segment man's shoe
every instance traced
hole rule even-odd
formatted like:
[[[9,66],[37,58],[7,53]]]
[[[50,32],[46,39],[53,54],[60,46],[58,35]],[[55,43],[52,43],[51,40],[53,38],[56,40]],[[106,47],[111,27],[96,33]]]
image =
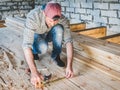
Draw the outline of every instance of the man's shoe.
[[[56,64],[60,67],[65,67],[65,63],[61,60],[59,55],[58,55],[55,60]]]
[[[39,60],[39,58],[38,54],[33,54],[34,58],[34,60]]]

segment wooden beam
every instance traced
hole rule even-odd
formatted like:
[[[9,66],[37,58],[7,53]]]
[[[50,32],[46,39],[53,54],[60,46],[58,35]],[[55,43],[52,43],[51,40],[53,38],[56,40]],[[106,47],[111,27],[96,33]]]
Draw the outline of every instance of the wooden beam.
[[[16,27],[22,29],[24,28],[25,23],[25,19],[24,18],[14,17],[7,17],[5,21],[5,25],[11,27]]]
[[[5,20],[0,20],[0,28],[5,27],[7,26],[4,25],[5,21]]]
[[[84,30],[86,28],[86,24],[84,23],[78,23],[74,24],[70,24],[70,30],[73,31]]]
[[[109,67],[109,68],[119,72],[120,70],[120,62],[119,64],[120,60],[120,45],[114,44],[115,43],[110,43],[106,41],[90,37],[82,35],[78,35],[74,33],[73,36],[74,34],[73,38],[74,40],[73,42],[74,46],[74,50],[78,52],[79,52],[79,54],[92,60],[105,66]]]
[[[0,23],[5,23],[5,20],[0,20]]]
[[[91,60],[92,59],[86,58],[84,57],[75,52],[75,54],[74,59],[80,62],[89,66],[102,72],[115,78],[119,80],[120,80],[120,73],[114,70],[113,70],[110,68],[103,65]]]
[[[76,32],[80,34],[81,34],[92,37],[97,38],[98,38],[106,36],[106,29],[107,31],[106,27],[102,26],[101,27],[89,28],[84,30],[78,31],[74,31]]]
[[[78,51],[74,49],[74,55],[73,59],[79,62],[89,66],[104,73],[117,79],[120,80],[120,72],[117,71],[112,69],[111,68],[97,62],[89,58],[85,57],[78,52]],[[66,55],[66,51],[64,47],[63,49],[62,52],[63,50],[62,54],[65,55]]]
[[[115,43],[120,44],[120,33],[116,34],[115,34],[107,36],[106,36],[99,39],[107,40],[107,41]]]

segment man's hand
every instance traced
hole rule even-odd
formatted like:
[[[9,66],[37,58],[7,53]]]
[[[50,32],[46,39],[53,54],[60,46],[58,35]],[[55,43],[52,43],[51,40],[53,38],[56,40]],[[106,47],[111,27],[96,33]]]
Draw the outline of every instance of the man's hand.
[[[31,73],[31,83],[36,87],[40,87],[40,86],[36,86],[39,84],[40,85],[41,82],[43,81],[43,76],[38,72],[36,73]]]
[[[73,75],[73,71],[72,68],[68,67],[66,69],[66,78],[70,78],[73,77],[74,73]]]

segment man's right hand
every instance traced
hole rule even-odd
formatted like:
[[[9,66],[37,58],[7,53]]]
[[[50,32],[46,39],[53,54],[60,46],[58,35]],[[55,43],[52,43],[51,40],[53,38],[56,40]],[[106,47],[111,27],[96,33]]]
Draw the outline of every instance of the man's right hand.
[[[44,79],[42,75],[38,72],[34,73],[31,73],[31,82],[36,88],[37,86],[37,84],[42,82]]]

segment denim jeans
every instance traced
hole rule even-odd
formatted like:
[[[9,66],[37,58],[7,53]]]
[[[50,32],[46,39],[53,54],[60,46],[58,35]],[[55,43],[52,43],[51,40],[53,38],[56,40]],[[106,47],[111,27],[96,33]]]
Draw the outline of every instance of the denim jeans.
[[[58,56],[56,55],[59,55],[61,53],[62,47],[63,33],[64,29],[62,25],[60,24],[56,24],[58,25],[53,26],[50,31],[46,34],[47,33],[43,34],[39,34],[35,33],[34,36],[33,51],[32,49],[34,55],[35,54],[42,54],[47,52],[48,48],[48,42],[52,42],[53,46],[53,48],[51,56],[53,60]]]

